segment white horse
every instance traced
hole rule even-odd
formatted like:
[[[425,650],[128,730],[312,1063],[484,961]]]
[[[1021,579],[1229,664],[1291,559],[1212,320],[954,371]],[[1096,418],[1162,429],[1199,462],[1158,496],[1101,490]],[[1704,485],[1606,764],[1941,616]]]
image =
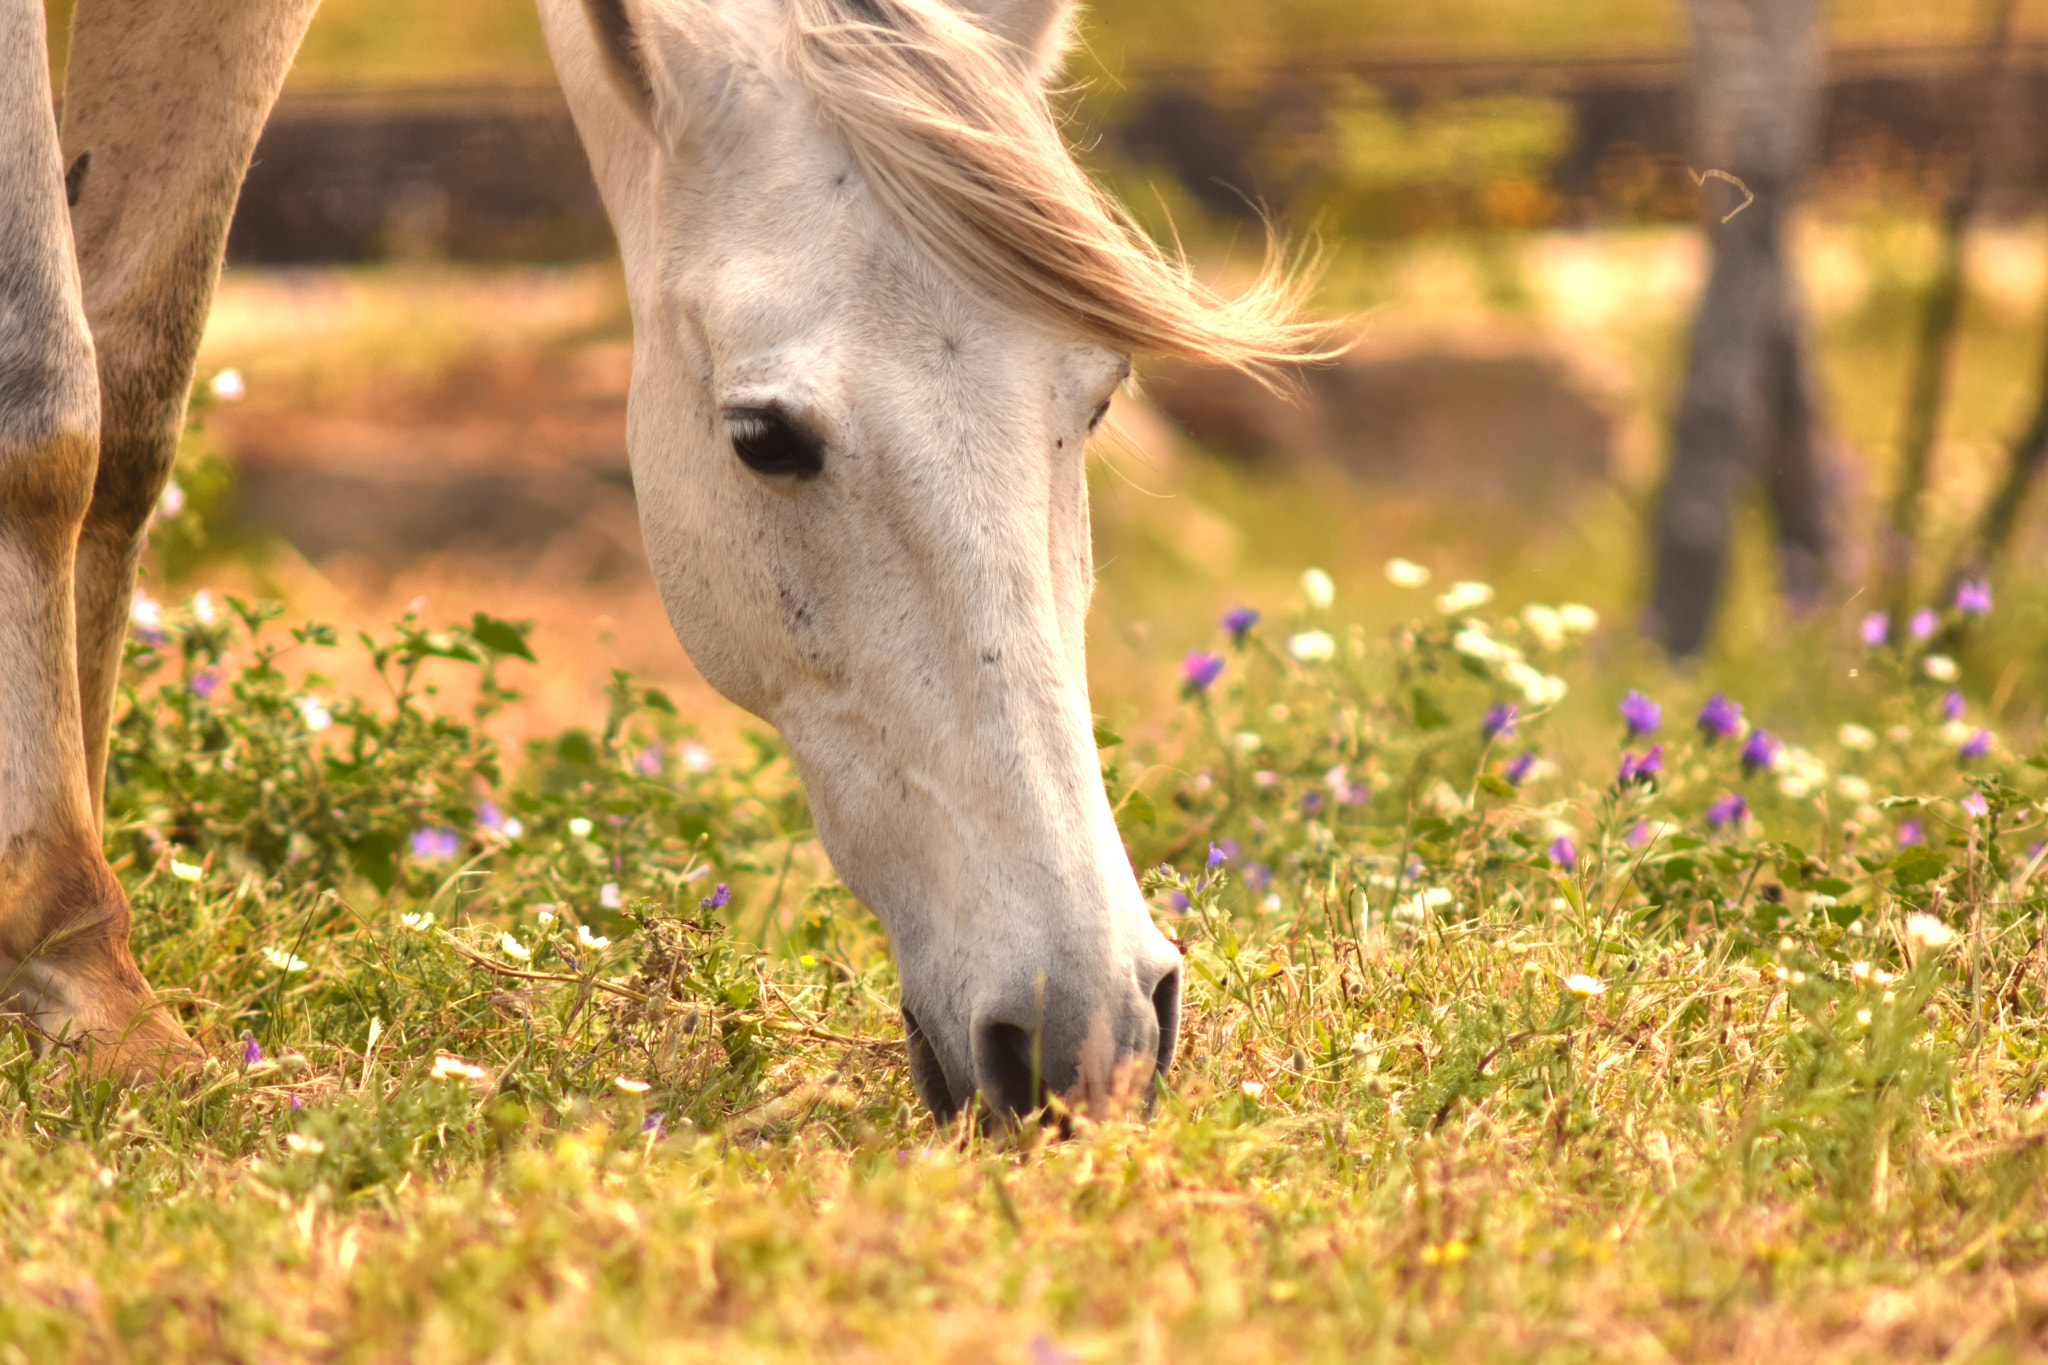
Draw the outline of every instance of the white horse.
[[[1070,160],[1040,86],[1062,57],[1070,0],[540,0],[548,40],[621,246],[636,335],[627,438],[645,538],[675,632],[720,692],[779,727],[791,745],[835,869],[886,926],[900,969],[910,1062],[918,1093],[943,1118],[979,1097],[996,1114],[1022,1114],[1054,1092],[1083,1107],[1130,1097],[1173,1058],[1180,962],[1144,906],[1099,780],[1084,671],[1083,624],[1092,578],[1083,447],[1138,350],[1263,365],[1313,344],[1278,273],[1230,301],[1212,295],[1129,226]],[[0,0],[0,1000],[46,1040],[86,1041],[95,1067],[136,1078],[189,1063],[197,1050],[138,973],[128,948],[129,906],[102,855],[98,819],[116,669],[146,520],[167,477],[234,199],[257,136],[317,0],[80,0],[60,131],[52,115],[40,0]]]

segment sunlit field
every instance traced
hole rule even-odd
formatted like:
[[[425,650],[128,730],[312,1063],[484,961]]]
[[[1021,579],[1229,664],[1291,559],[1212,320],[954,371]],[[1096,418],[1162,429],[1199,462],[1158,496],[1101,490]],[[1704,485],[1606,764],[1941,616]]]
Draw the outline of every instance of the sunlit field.
[[[622,400],[623,307],[607,270],[230,275],[202,363],[202,402],[144,584],[114,743],[106,838],[136,905],[137,957],[214,1059],[190,1084],[120,1091],[0,1039],[0,1360],[1311,1360],[2016,1359],[2039,1355],[2048,1306],[2042,1160],[2048,1121],[2040,595],[2035,553],[1874,644],[1853,582],[1815,618],[1791,620],[1772,597],[1762,530],[1750,528],[1721,645],[1677,672],[1635,639],[1644,518],[1700,257],[1693,233],[1660,229],[1477,242],[1454,238],[1333,254],[1324,302],[1381,338],[1535,339],[1565,355],[1619,423],[1620,467],[1559,510],[1385,494],[1314,467],[1253,470],[1205,455],[1132,394],[1097,451],[1094,681],[1105,782],[1160,923],[1188,957],[1186,1030],[1150,1113],[1061,1114],[1018,1132],[935,1126],[910,1093],[886,943],[825,861],[780,743],[705,689],[669,636],[631,530],[600,509],[534,554],[471,547],[407,563],[342,551],[314,562],[242,519],[222,451],[361,449],[388,463],[579,459]],[[1925,229],[1876,220],[1811,226],[1800,248],[1838,424],[1882,496]],[[2019,227],[1981,234],[1953,418],[1936,460],[1935,523],[1948,534],[1973,510],[2037,366],[2041,234]],[[504,406],[564,374],[553,407]]]

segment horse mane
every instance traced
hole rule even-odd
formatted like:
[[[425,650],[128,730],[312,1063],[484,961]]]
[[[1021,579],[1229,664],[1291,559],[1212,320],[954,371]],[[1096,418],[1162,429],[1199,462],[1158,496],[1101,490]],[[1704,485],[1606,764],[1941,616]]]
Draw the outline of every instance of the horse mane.
[[[1233,298],[1198,281],[1182,252],[1163,250],[1072,160],[1044,92],[1024,73],[1014,51],[943,0],[788,0],[783,60],[799,85],[846,140],[875,196],[913,241],[964,282],[1021,309],[1062,322],[1119,351],[1162,353],[1236,366],[1270,381],[1285,363],[1328,356],[1326,327],[1299,318],[1308,282],[1270,245],[1259,277]]]

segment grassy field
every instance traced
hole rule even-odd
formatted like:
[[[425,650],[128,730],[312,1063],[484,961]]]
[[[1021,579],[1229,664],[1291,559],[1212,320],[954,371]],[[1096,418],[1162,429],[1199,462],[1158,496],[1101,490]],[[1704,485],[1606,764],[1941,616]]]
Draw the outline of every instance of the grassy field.
[[[1391,333],[1535,335],[1602,375],[1634,454],[1562,518],[1387,497],[1310,473],[1277,478],[1146,446],[1106,452],[1094,479],[1102,583],[1090,635],[1106,782],[1159,917],[1191,964],[1181,1057],[1149,1121],[1080,1122],[1071,1138],[937,1130],[909,1092],[886,945],[822,859],[781,747],[676,675],[589,685],[567,723],[559,680],[589,662],[567,627],[528,631],[517,595],[434,598],[399,623],[330,628],[254,605],[266,575],[209,563],[197,441],[190,506],[162,524],[115,742],[108,843],[137,906],[138,956],[217,1060],[191,1087],[114,1091],[0,1037],[0,1361],[671,1360],[2020,1360],[2048,1354],[2048,1070],[2041,588],[2032,541],[1980,615],[1937,601],[1922,637],[1866,648],[1853,583],[1818,620],[1788,621],[1772,597],[1761,529],[1748,527],[1727,631],[1705,664],[1673,671],[1633,640],[1634,556],[1699,252],[1685,232],[1421,241],[1336,257],[1326,299]],[[617,332],[601,273],[293,279],[332,318],[322,333],[248,279],[230,279],[206,363],[245,365],[251,404],[359,407],[374,387],[444,384],[521,316],[520,347]],[[1929,246],[1921,225],[1877,218],[1806,228],[1800,244],[1838,423],[1862,457],[1864,507],[1886,486],[1902,353]],[[2036,228],[1982,235],[1932,521],[1952,531],[2029,394],[2043,277]],[[1206,690],[1181,683],[1190,650],[1224,661]],[[1238,639],[1218,619],[1235,605],[1263,613]]]
[[[139,627],[116,748],[108,837],[137,903],[140,959],[219,1058],[192,1087],[119,1092],[0,1044],[0,1347],[8,1360],[759,1359],[1019,1360],[2024,1358],[2048,1319],[2048,1208],[2039,1192],[2048,1094],[2038,772],[2025,737],[1982,729],[1983,702],[1950,689],[1950,657],[1997,618],[1940,610],[1925,639],[1853,654],[1817,641],[1807,663],[1846,680],[1799,728],[1773,736],[1706,704],[1716,679],[1641,678],[1654,696],[1572,712],[1556,702],[1600,693],[1614,630],[1583,608],[1505,601],[1470,583],[1373,590],[1406,602],[1405,624],[1370,636],[1312,574],[1239,636],[1213,631],[1221,678],[1185,694],[1162,743],[1102,737],[1109,789],[1160,916],[1191,965],[1182,1057],[1150,1121],[1080,1122],[1072,1139],[935,1130],[908,1092],[885,945],[821,862],[779,748],[762,735],[743,764],[712,762],[662,696],[619,679],[603,720],[503,756],[488,725],[531,666],[520,628],[485,615],[353,641],[207,596]],[[325,659],[368,650],[388,686],[349,697],[323,683]],[[474,706],[446,707],[437,688],[461,680]]]

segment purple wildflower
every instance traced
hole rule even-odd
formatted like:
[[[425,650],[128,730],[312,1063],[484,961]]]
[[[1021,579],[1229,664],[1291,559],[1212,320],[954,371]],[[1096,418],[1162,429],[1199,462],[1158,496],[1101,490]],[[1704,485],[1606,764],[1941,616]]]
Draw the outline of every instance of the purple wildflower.
[[[1985,757],[1991,748],[1992,736],[1988,729],[1979,728],[1959,747],[1958,755],[1961,760],[1970,761]]]
[[[1619,710],[1627,725],[1629,737],[1646,736],[1655,733],[1661,724],[1661,706],[1652,701],[1639,691],[1631,689],[1620,702]]]
[[[634,767],[642,776],[653,777],[658,776],[662,772],[665,758],[664,748],[658,741],[639,751],[634,760]]]
[[[1739,793],[1728,793],[1710,805],[1705,813],[1705,819],[1709,829],[1718,830],[1730,827],[1740,827],[1748,818],[1747,800]]]
[[[1953,721],[1960,719],[1965,709],[1965,699],[1959,689],[1952,689],[1942,697],[1941,712],[1945,720]]]
[[[657,1138],[665,1137],[667,1132],[662,1111],[657,1110],[648,1114],[644,1120],[640,1131],[644,1133],[653,1132]]]
[[[1639,757],[1631,751],[1624,751],[1618,771],[1616,781],[1617,786],[1622,787],[1639,784],[1646,785],[1652,783],[1661,771],[1661,744],[1656,744]]]
[[[289,1109],[295,1112],[302,1110],[304,1106],[299,1096],[294,1093],[289,1096]]]
[[[1482,737],[1489,741],[1496,739],[1507,740],[1512,739],[1517,728],[1519,717],[1518,707],[1510,703],[1496,703],[1486,712],[1481,725]]]
[[[454,830],[440,827],[427,827],[414,831],[409,842],[412,856],[417,859],[431,862],[452,860],[459,853],[461,845],[460,837]]]
[[[1212,870],[1221,864],[1228,861],[1231,855],[1212,841],[1208,846],[1208,851],[1205,866],[1205,871]]]
[[[1561,869],[1568,873],[1575,871],[1578,860],[1578,849],[1570,836],[1559,836],[1548,847],[1547,854]]]
[[[1503,776],[1512,785],[1518,786],[1527,779],[1537,760],[1536,752],[1531,749],[1524,751],[1505,765],[1503,769]]]
[[[1897,832],[1897,844],[1902,848],[1910,846],[1921,845],[1926,842],[1924,825],[1918,818],[1909,818],[1902,821]]]
[[[1649,842],[1651,835],[1651,829],[1647,821],[1636,821],[1625,834],[1625,841],[1631,848],[1641,848]]]
[[[709,896],[700,899],[700,907],[709,910],[724,908],[730,901],[730,895],[728,885],[720,881]]]
[[[1256,609],[1243,605],[1231,607],[1221,618],[1221,625],[1231,636],[1233,643],[1241,643],[1248,632],[1261,619],[1260,614]]]
[[[1264,893],[1271,885],[1273,878],[1272,870],[1268,864],[1261,862],[1255,862],[1247,866],[1244,871],[1244,879],[1248,888],[1258,893]]]
[[[1320,791],[1311,789],[1303,794],[1301,801],[1301,808],[1303,812],[1312,815],[1318,813],[1323,807],[1324,799]]]
[[[221,675],[217,669],[207,668],[194,673],[188,683],[188,688],[191,693],[203,699],[210,699],[218,687]]]
[[[1992,609],[1992,597],[1988,580],[1965,580],[1958,584],[1954,598],[1954,606],[1962,614],[1968,616],[1980,616],[1988,614]]]
[[[242,1055],[245,1065],[252,1066],[265,1061],[265,1055],[253,1032],[245,1030],[242,1035]]]
[[[1168,896],[1169,907],[1176,913],[1184,913],[1189,910],[1191,903],[1187,895],[1180,891],[1176,890],[1170,892]]]
[[[1075,1365],[1079,1358],[1074,1352],[1058,1345],[1045,1332],[1039,1332],[1031,1340],[1028,1346],[1030,1365]]]
[[[1923,607],[1910,618],[1908,628],[1911,637],[1916,641],[1923,641],[1931,637],[1939,627],[1939,618],[1934,609]]]
[[[1859,625],[1859,636],[1863,644],[1874,649],[1885,644],[1889,636],[1890,622],[1888,614],[1882,611],[1872,611],[1863,617]]]
[[[1722,692],[1716,692],[1709,697],[1697,716],[1696,725],[1708,741],[1732,738],[1740,732],[1742,720],[1741,704],[1730,701]]]
[[[1184,658],[1181,669],[1184,692],[1191,695],[1205,692],[1215,680],[1225,666],[1225,659],[1211,652],[1198,650],[1189,652]]]
[[[1774,766],[1781,746],[1779,741],[1769,732],[1760,729],[1752,732],[1739,757],[1746,775],[1751,775],[1758,771],[1767,770]]]
[[[475,812],[477,823],[483,827],[495,831],[501,830],[505,823],[502,811],[491,801],[487,799],[477,805]]]
[[[1973,790],[1966,796],[1959,803],[1964,810],[1974,817],[1979,818],[1985,817],[1989,812],[1988,802],[1982,792]]]

